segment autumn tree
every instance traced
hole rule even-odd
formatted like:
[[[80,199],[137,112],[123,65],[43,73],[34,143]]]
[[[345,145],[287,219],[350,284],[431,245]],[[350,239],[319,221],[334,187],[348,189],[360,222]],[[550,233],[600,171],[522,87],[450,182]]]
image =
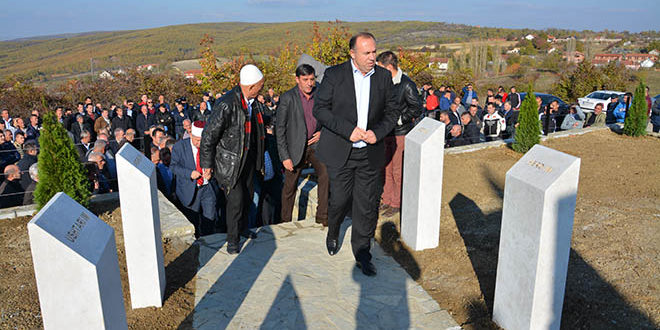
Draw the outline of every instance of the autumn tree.
[[[333,66],[345,62],[350,58],[349,51],[349,43],[351,36],[348,28],[343,25],[341,21],[337,20],[333,22],[329,22],[329,25],[326,29],[325,33],[322,33],[318,24],[314,22],[312,29],[312,41],[307,50],[308,54],[326,65]]]
[[[425,73],[430,73],[429,64],[430,54],[427,52],[415,52],[402,49],[404,48],[399,47],[398,52],[399,67],[419,86],[423,85],[424,83],[428,81],[428,75]]]

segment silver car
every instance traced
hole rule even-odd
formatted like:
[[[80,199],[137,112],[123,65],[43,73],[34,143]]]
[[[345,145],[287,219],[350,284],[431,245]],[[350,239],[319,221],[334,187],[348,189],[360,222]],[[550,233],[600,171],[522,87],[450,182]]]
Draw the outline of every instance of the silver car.
[[[600,91],[595,91],[582,98],[578,98],[578,103],[581,109],[588,112],[592,111],[598,103],[603,103],[603,109],[605,112],[614,94],[620,97],[625,94],[624,92],[604,90],[598,90]]]

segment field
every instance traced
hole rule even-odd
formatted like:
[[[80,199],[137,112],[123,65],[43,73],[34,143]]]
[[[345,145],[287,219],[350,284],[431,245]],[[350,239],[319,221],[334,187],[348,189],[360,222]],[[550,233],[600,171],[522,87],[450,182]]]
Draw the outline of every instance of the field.
[[[561,324],[563,329],[657,329],[660,324],[660,290],[658,272],[660,267],[660,173],[657,169],[660,162],[660,139],[656,137],[631,138],[603,130],[583,135],[550,140],[542,144],[581,158],[579,186]],[[439,247],[417,252],[411,251],[398,241],[398,219],[380,219],[381,243],[436,300],[444,308],[450,311],[458,323],[466,329],[497,328],[491,321],[501,222],[505,172],[522,156],[507,148],[501,147],[471,153],[445,156],[442,193],[442,203]]]
[[[660,174],[657,170],[660,162],[660,139],[656,137],[629,138],[605,130],[592,133],[546,141],[544,145],[581,158],[580,176],[562,318],[562,329],[657,329],[660,325],[660,291],[658,270],[660,266]],[[522,156],[507,148],[502,147],[462,154],[445,156],[442,195],[442,209],[439,247],[418,252],[410,251],[399,239],[399,219],[381,217],[376,235],[382,247],[395,258],[424,289],[466,329],[483,329],[496,328],[491,319],[500,231],[505,172]],[[197,250],[172,241],[164,243],[167,284],[163,309],[149,308],[131,310],[124,258],[120,211],[115,204],[92,209],[115,229],[125,302],[130,329],[189,328],[195,284],[194,276],[197,265]],[[38,328],[42,326],[26,227],[29,217],[0,221],[0,328]]]
[[[277,50],[288,41],[304,47],[311,41],[313,22],[269,23],[247,23],[229,22],[180,25],[149,29],[127,31],[99,32],[0,42],[0,77],[12,74],[23,74],[43,80],[50,79],[53,74],[75,74],[90,71],[90,58],[94,61],[95,71],[132,67],[143,64],[164,64],[199,57],[199,43],[206,32],[215,39],[214,48],[220,56],[232,56],[240,53],[267,54]],[[382,47],[412,46],[422,44],[435,44],[514,34],[522,34],[521,30],[476,27],[438,22],[420,22],[416,21],[394,22],[382,21],[378,22],[348,22],[342,23],[351,33],[368,30],[376,35]],[[319,22],[320,32],[325,32],[330,25],[326,22]]]

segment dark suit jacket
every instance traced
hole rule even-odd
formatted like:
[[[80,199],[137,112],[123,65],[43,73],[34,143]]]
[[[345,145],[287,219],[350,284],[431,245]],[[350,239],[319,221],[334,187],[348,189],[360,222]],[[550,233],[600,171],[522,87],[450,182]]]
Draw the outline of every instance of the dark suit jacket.
[[[195,160],[192,151],[191,143],[189,138],[176,142],[172,150],[170,169],[176,178],[175,185],[175,194],[184,206],[190,206],[194,200],[195,194],[197,188],[196,181],[191,179],[191,174],[196,168]]]
[[[281,160],[291,159],[294,165],[298,165],[302,158],[307,142],[307,127],[301,102],[299,89],[297,86],[282,94],[280,98],[280,104],[277,109],[276,132],[278,153]],[[315,131],[318,131],[319,127],[318,122]]]
[[[325,72],[323,80],[316,93],[313,113],[320,125],[322,125],[321,136],[317,150],[318,158],[328,166],[335,167],[341,167],[347,162],[352,146],[350,136],[357,124],[357,112],[356,99],[352,67],[350,61],[328,68]],[[369,109],[367,130],[371,130],[375,133],[377,141],[374,145],[367,145],[368,158],[370,166],[374,169],[382,168],[385,163],[385,152],[383,140],[394,127],[400,114],[399,105],[393,92],[393,85],[391,73],[377,65],[370,81]]]

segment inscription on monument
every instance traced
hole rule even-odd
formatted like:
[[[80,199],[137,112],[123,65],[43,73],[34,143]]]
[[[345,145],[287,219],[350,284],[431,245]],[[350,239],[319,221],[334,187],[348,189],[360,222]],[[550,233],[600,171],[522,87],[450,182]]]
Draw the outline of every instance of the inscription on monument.
[[[540,162],[536,160],[530,160],[526,163],[529,165],[542,171],[546,173],[548,173],[552,172],[553,168],[544,164],[545,163]]]
[[[80,233],[90,219],[88,215],[85,213],[81,213],[80,215],[72,225],[70,230],[66,232],[66,239],[73,243],[76,241]]]

